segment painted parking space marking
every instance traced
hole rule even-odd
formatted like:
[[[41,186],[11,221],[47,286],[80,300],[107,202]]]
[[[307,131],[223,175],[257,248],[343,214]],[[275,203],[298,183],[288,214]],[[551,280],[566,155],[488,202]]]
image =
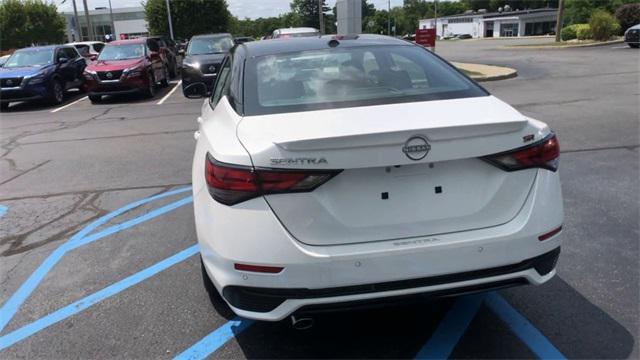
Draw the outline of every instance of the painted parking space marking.
[[[89,96],[85,96],[72,102],[61,107],[55,109],[51,111],[51,113],[55,113],[73,105],[82,101],[86,100],[88,97]]]
[[[56,265],[67,252],[78,247],[99,239],[115,232],[117,225],[106,229],[92,236],[86,236],[98,227],[106,223],[112,219],[128,211],[155,200],[185,192],[190,191],[191,187],[187,187],[166,192],[133,202],[103,216],[97,219],[85,227],[66,242],[61,245],[52,252],[38,267],[5,303],[0,308],[0,331],[2,331],[8,323],[15,315],[19,308],[41,282],[52,268]],[[169,205],[163,207],[166,211],[158,213],[157,209],[144,215],[144,221],[176,208]],[[128,221],[130,227],[143,221],[140,217]],[[186,198],[178,201],[184,206]],[[121,230],[125,228],[120,224],[119,229]],[[190,196],[188,202],[192,201]],[[150,216],[151,213],[156,216]]]
[[[176,84],[161,100],[157,102],[157,105],[162,105],[176,90],[181,84],[183,80],[179,80]]]
[[[516,310],[502,297],[496,293],[488,293],[485,299],[485,304],[503,321],[507,324],[514,334],[518,336],[529,348],[533,352],[541,359],[565,359],[564,355],[537,329],[523,316]]]
[[[246,329],[255,322],[254,321],[237,317],[215,330],[192,346],[176,356],[173,360],[196,360],[203,359],[210,355],[223,346],[226,342]]]
[[[485,294],[477,294],[458,298],[438,326],[435,331],[427,342],[417,354],[415,359],[447,359],[453,350],[475,316],[484,298]]]
[[[170,267],[190,257],[199,252],[197,244],[186,249],[147,268],[134,274],[90,295],[57,310],[41,318],[6,335],[0,337],[0,351],[44,329],[88,308],[116,294],[141,282]]]
[[[8,211],[8,207],[3,205],[0,205],[0,217],[3,217]]]

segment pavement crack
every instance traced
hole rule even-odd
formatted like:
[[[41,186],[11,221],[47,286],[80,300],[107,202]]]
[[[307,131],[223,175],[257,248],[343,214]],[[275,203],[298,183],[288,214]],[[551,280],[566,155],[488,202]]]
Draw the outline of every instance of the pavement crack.
[[[92,194],[98,192],[102,193],[119,191],[136,190],[150,189],[157,188],[164,188],[169,189],[174,188],[180,186],[186,186],[191,185],[191,182],[183,182],[181,183],[162,184],[148,185],[134,186],[128,187],[121,187],[101,189],[87,190],[71,191],[55,193],[43,194],[38,194],[14,197],[1,198],[0,201],[10,201],[40,198],[44,199],[53,197],[69,195]]]
[[[81,141],[99,140],[106,139],[113,139],[133,137],[147,136],[164,135],[176,134],[183,133],[188,133],[196,130],[177,130],[175,131],[169,131],[157,132],[143,133],[120,135],[109,136],[97,137],[90,137],[73,139],[55,140],[41,141],[29,142],[21,143],[21,145],[32,145],[52,143],[72,142]]]
[[[47,160],[30,168],[26,170],[25,170],[18,174],[2,182],[0,182],[0,185],[3,185],[15,179],[44,165],[50,162],[52,160]],[[15,168],[15,163],[12,159],[9,164],[13,164],[12,168]]]

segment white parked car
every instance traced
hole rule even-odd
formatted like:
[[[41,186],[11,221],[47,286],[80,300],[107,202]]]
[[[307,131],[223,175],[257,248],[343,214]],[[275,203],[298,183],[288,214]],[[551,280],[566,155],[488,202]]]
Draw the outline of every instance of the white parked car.
[[[452,295],[525,284],[542,284],[553,277],[560,250],[560,233],[563,222],[562,194],[558,173],[559,144],[554,133],[545,123],[531,119],[493,96],[442,59],[423,48],[398,39],[363,34],[355,38],[326,37],[254,42],[239,45],[226,57],[211,98],[203,103],[193,165],[193,187],[195,222],[205,274],[236,314],[248,318],[274,321],[293,315],[360,301],[394,300],[415,294]]]
[[[272,38],[276,39],[279,38],[286,38],[309,37],[315,37],[320,36],[319,30],[314,28],[306,27],[298,27],[294,28],[286,28],[276,29],[272,34]]]
[[[96,60],[99,54],[105,46],[105,43],[97,41],[86,41],[82,42],[77,42],[66,44],[76,47],[76,48],[82,56],[91,61]]]

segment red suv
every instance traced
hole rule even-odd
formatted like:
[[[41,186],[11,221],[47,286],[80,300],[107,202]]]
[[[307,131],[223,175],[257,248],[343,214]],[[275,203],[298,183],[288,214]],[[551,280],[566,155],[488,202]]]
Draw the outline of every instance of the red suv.
[[[104,95],[126,94],[140,92],[149,97],[154,97],[158,82],[164,87],[168,85],[169,79],[169,70],[159,51],[159,44],[154,39],[140,38],[138,39],[114,41],[105,46],[95,62],[88,65],[84,70],[85,84],[85,89],[88,93],[89,99],[93,102],[99,102]]]

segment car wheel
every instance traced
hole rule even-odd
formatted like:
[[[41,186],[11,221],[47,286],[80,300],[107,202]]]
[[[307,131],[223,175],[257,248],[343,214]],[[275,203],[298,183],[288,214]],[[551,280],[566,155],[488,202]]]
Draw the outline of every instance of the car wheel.
[[[102,97],[103,96],[97,95],[89,95],[89,100],[93,103],[97,103],[101,101]]]
[[[9,106],[10,103],[6,102],[8,103],[0,103],[0,109],[1,111],[5,111],[8,110]]]
[[[640,46],[640,44],[629,44],[628,43],[629,47],[634,48],[639,48]]]
[[[161,82],[161,86],[163,87],[167,87],[169,84],[169,71],[167,67],[165,66],[163,70],[163,73],[164,77],[162,81]]]
[[[64,88],[62,83],[58,80],[54,80],[52,83],[51,88],[51,100],[52,104],[57,105],[61,104],[63,102],[64,98]]]
[[[150,73],[149,76],[148,86],[146,90],[145,91],[145,95],[150,98],[152,98],[155,96],[156,90],[156,81],[154,76],[153,73]]]

